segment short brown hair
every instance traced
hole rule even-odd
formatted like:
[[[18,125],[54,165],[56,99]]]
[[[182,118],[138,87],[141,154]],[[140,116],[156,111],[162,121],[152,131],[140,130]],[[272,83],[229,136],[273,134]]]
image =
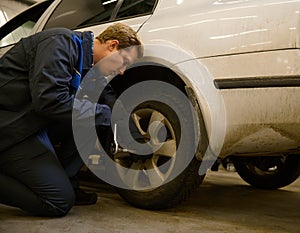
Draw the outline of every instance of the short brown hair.
[[[143,48],[142,43],[135,30],[134,31],[131,27],[121,23],[116,23],[109,26],[101,33],[96,37],[101,43],[104,43],[109,40],[114,40],[114,39],[119,41],[119,45],[118,45],[117,49],[124,49],[133,46],[138,46],[138,57],[142,57],[143,55]]]

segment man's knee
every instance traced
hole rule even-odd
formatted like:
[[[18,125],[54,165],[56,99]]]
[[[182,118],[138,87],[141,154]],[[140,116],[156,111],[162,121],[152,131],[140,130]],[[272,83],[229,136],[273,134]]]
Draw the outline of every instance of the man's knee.
[[[75,194],[73,190],[66,191],[65,189],[62,196],[57,196],[57,198],[51,198],[51,200],[48,199],[44,200],[45,205],[44,206],[44,210],[42,210],[42,213],[37,214],[40,215],[51,217],[62,217],[68,214],[71,209],[74,205],[75,201]]]

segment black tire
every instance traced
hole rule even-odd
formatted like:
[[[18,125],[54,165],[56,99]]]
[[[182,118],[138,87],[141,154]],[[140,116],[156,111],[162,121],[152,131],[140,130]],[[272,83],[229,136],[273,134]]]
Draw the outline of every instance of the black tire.
[[[145,185],[144,189],[130,189],[115,187],[122,198],[132,205],[139,208],[155,210],[168,208],[177,205],[188,197],[190,193],[198,187],[203,180],[205,175],[199,176],[198,172],[201,162],[195,158],[195,141],[199,140],[199,130],[200,132],[200,138],[206,135],[204,125],[199,126],[193,118],[191,112],[195,110],[180,98],[174,98],[171,92],[169,95],[166,87],[163,91],[158,91],[156,95],[163,95],[162,99],[168,99],[168,104],[154,100],[144,102],[136,107],[132,113],[133,119],[139,119],[134,121],[141,131],[146,131],[150,116],[146,115],[160,115],[163,119],[165,125],[167,129],[167,137],[165,143],[173,140],[176,142],[175,147],[175,152],[176,156],[172,157],[164,158],[164,154],[149,155],[148,158],[152,162],[152,166],[156,166],[155,168],[160,169],[160,174],[168,176],[162,184],[153,188],[153,187]],[[122,158],[115,156],[114,160],[118,163],[127,168],[134,167],[132,163],[140,162],[140,157],[138,156],[130,156]],[[189,137],[185,137],[185,134],[180,131],[183,129],[188,132]],[[139,170],[148,172],[146,165]],[[179,119],[177,112],[180,112],[180,117],[185,119]],[[184,146],[177,145],[183,142]],[[148,164],[146,160],[141,162]],[[137,113],[138,117],[133,116]],[[164,167],[167,163],[168,165]]]
[[[264,189],[276,189],[281,188],[290,184],[296,180],[300,175],[300,156],[269,157],[259,156],[261,157],[250,157],[246,158],[234,159],[234,165],[237,172],[242,179],[246,182],[254,187]]]
[[[122,189],[117,189],[117,191],[121,197],[133,206],[144,209],[153,210],[159,210],[168,208],[173,207],[179,204],[188,198],[192,192],[196,190],[202,182],[205,175],[199,177],[198,172],[200,163],[195,157],[185,170],[178,176],[175,179],[164,185],[152,190],[141,191],[137,191]]]

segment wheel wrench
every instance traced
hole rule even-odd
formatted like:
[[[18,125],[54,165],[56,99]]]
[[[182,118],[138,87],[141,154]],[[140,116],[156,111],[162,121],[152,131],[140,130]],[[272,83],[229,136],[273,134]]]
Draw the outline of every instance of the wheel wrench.
[[[114,140],[111,144],[111,152],[112,154],[116,154],[122,152],[132,152],[127,149],[121,148],[118,143],[117,140],[117,124],[114,124],[114,133],[113,131],[114,136]]]

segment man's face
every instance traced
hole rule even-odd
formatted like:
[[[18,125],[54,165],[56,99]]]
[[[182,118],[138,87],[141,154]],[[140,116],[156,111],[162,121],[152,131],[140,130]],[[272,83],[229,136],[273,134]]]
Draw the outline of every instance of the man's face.
[[[104,76],[114,76],[119,74],[121,75],[126,71],[127,67],[134,63],[137,59],[137,48],[135,47],[131,47],[129,48],[117,50],[117,48],[101,60],[98,64],[101,72]]]

